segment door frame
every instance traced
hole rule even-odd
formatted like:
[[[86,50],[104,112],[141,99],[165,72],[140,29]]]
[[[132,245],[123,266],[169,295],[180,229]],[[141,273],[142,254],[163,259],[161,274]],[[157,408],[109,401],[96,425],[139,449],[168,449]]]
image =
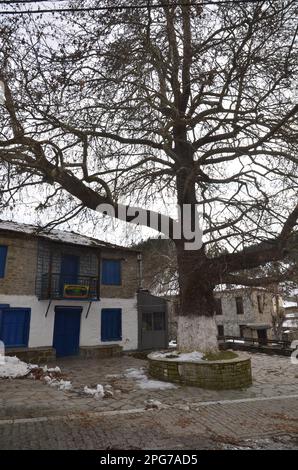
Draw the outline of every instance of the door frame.
[[[70,305],[72,306],[66,305],[55,305],[54,310],[54,319],[53,334],[52,345],[55,350],[55,335],[56,315],[57,315],[62,312],[63,310],[65,314],[65,311],[69,310],[69,314],[71,314],[71,310],[76,310],[79,315],[80,320],[79,322],[78,343],[78,352],[79,354],[80,340],[81,330],[81,326],[83,307],[81,306],[76,306]],[[57,356],[60,357],[71,357],[71,355],[66,355],[64,356]]]

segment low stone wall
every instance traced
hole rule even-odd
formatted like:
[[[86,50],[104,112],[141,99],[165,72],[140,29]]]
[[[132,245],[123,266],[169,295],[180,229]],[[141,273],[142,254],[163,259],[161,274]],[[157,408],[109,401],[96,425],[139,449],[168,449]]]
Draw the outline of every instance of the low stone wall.
[[[234,359],[221,361],[186,362],[155,358],[150,354],[148,355],[149,365],[149,374],[156,379],[188,385],[196,386],[201,388],[218,390],[223,389],[239,389],[249,387],[252,383],[251,362],[249,357],[242,355]]]
[[[114,344],[112,345],[88,346],[81,346],[79,355],[83,358],[103,358],[119,356],[122,354],[122,350],[123,350],[122,346],[116,345],[118,344]]]
[[[34,348],[6,348],[5,353],[8,356],[16,356],[21,360],[28,363],[41,364],[45,364],[49,362],[57,360],[56,355],[56,349],[49,347],[48,348],[42,347],[38,347]],[[79,353],[79,357],[84,358],[105,358],[119,356],[122,354],[122,346],[115,344],[112,345],[96,346],[92,346],[80,347]]]
[[[56,353],[55,349],[50,347],[46,348],[42,347],[38,347],[34,348],[6,348],[4,353],[8,356],[15,356],[21,360],[28,363],[38,364],[43,363],[47,363],[56,360]]]
[[[219,344],[219,349],[222,350],[226,350],[231,349],[235,351],[244,351],[258,353],[262,353],[270,355],[292,356],[291,355],[294,349],[285,348],[281,348],[272,346],[272,347],[264,345],[265,346],[254,344],[256,345],[250,344],[235,343],[229,342],[229,343],[225,343]]]

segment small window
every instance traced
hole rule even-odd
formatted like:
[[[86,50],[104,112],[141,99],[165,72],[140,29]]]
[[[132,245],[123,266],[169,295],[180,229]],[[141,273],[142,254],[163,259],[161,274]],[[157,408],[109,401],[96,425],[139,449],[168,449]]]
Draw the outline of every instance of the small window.
[[[220,298],[216,298],[215,301],[215,311],[216,315],[221,315],[223,314],[222,309],[222,300]]]
[[[262,297],[261,295],[257,295],[258,311],[259,313],[263,313],[263,309],[264,305],[263,304]]]
[[[218,336],[221,337],[225,336],[224,335],[224,326],[222,325],[217,325],[218,332]]]
[[[243,302],[243,298],[241,297],[237,297],[235,298],[236,302],[236,310],[237,314],[244,314]]]
[[[7,246],[0,245],[0,278],[4,278],[5,274],[6,261],[7,255]]]
[[[165,330],[165,316],[164,312],[154,312],[153,315],[153,330],[156,331],[161,331]]]
[[[145,331],[152,331],[153,329],[153,320],[152,313],[150,312],[143,312],[142,317],[142,330]]]
[[[102,262],[102,284],[105,285],[121,285],[121,260],[103,259]]]

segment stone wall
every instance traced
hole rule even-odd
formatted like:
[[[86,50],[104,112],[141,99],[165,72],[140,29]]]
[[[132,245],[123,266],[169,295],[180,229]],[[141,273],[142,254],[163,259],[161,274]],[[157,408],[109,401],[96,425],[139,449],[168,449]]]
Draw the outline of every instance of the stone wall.
[[[60,273],[61,259],[62,254],[71,254],[80,257],[80,268],[79,275],[84,276],[93,276],[101,279],[101,274],[100,259],[114,259],[121,260],[121,285],[104,285],[100,284],[100,297],[109,298],[133,298],[139,286],[138,270],[137,253],[133,251],[110,248],[100,248],[75,246],[57,243],[53,243],[43,240],[39,240],[38,247],[37,279],[36,284],[36,295],[40,298],[41,288],[41,283],[42,275],[48,273],[50,264],[50,256],[52,256],[52,273]]]
[[[80,347],[80,351],[79,353],[80,357],[88,359],[89,358],[93,358],[100,359],[110,357],[120,356],[122,353],[123,348],[119,345],[115,344],[110,344],[112,345],[96,346],[88,346]]]
[[[183,362],[179,361],[159,359],[154,359],[148,355],[149,365],[149,374],[156,379],[204,388],[217,390],[224,389],[239,389],[249,387],[252,383],[251,363],[250,358],[246,356],[224,361]]]
[[[130,298],[134,297],[139,286],[138,265],[137,257],[137,253],[132,251],[119,250],[113,249],[102,249],[101,256],[102,259],[121,259],[121,285],[117,286],[113,285],[101,285],[100,289],[100,293],[101,297],[108,298]]]
[[[17,234],[8,234],[0,233],[0,245],[4,245],[8,246],[6,262],[5,274],[3,278],[0,278],[0,294],[7,295],[19,294],[28,295],[33,295],[35,292],[35,283],[37,260],[37,240],[25,238]]]
[[[45,364],[52,361],[55,361],[56,357],[56,352],[54,348],[50,347],[46,348],[47,347],[38,347],[34,348],[7,348],[4,353],[8,356],[16,356],[21,360],[28,363],[37,364]]]
[[[271,316],[274,311],[273,294],[263,289],[249,288],[245,289],[233,289],[215,293],[215,298],[221,298],[223,315],[216,315],[215,317],[217,325],[223,325],[225,335],[236,336],[240,336],[240,325],[244,325],[248,323],[259,323],[271,325],[272,324],[272,320]],[[243,314],[237,314],[236,305],[236,297],[243,297]],[[261,298],[262,312],[259,311],[257,298],[258,294]],[[268,335],[268,339],[272,339],[272,329],[267,330]],[[254,332],[250,331],[247,335],[252,337]]]

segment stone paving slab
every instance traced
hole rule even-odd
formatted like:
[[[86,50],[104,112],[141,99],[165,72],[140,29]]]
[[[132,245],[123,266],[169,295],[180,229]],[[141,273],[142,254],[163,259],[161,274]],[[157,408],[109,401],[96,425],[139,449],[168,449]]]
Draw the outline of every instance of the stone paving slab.
[[[77,411],[86,412],[133,409],[144,407],[144,403],[149,400],[158,400],[164,405],[172,406],[177,405],[192,408],[196,403],[210,401],[234,400],[263,397],[263,398],[298,394],[298,366],[291,364],[289,357],[269,356],[263,354],[252,354],[253,386],[243,390],[213,391],[200,389],[195,387],[178,386],[174,389],[166,390],[143,390],[139,388],[136,380],[124,377],[126,370],[132,368],[140,369],[147,366],[147,361],[128,356],[98,360],[88,359],[65,359],[57,361],[65,378],[72,381],[73,391],[60,391],[41,382],[28,379],[0,380],[0,419],[15,417],[54,416],[58,414],[66,415]],[[114,398],[102,399],[96,399],[83,393],[84,386],[93,387],[100,384],[113,386]]]
[[[147,449],[198,449],[272,448],[298,449],[298,398],[286,400],[281,399],[273,400],[268,399],[251,401],[246,403],[234,402],[219,404],[206,404],[195,410],[184,411],[175,409],[159,410],[147,410],[142,413],[135,413],[119,414],[104,416],[96,413],[83,416],[75,416],[26,420],[20,420],[12,424],[7,423],[0,426],[0,449]]]
[[[182,386],[169,390],[144,390],[139,388],[136,380],[125,377],[126,369],[146,367],[147,362],[130,356],[100,360],[64,359],[57,362],[65,378],[73,383],[73,391],[60,391],[41,382],[30,379],[0,380],[0,449],[188,449],[271,448],[298,449],[298,367],[290,362],[290,358],[260,354],[252,354],[254,384],[245,390],[230,391],[211,391]],[[112,386],[115,398],[98,399],[82,394],[83,386],[93,387],[99,383]],[[148,409],[148,400],[159,401],[158,409]]]

